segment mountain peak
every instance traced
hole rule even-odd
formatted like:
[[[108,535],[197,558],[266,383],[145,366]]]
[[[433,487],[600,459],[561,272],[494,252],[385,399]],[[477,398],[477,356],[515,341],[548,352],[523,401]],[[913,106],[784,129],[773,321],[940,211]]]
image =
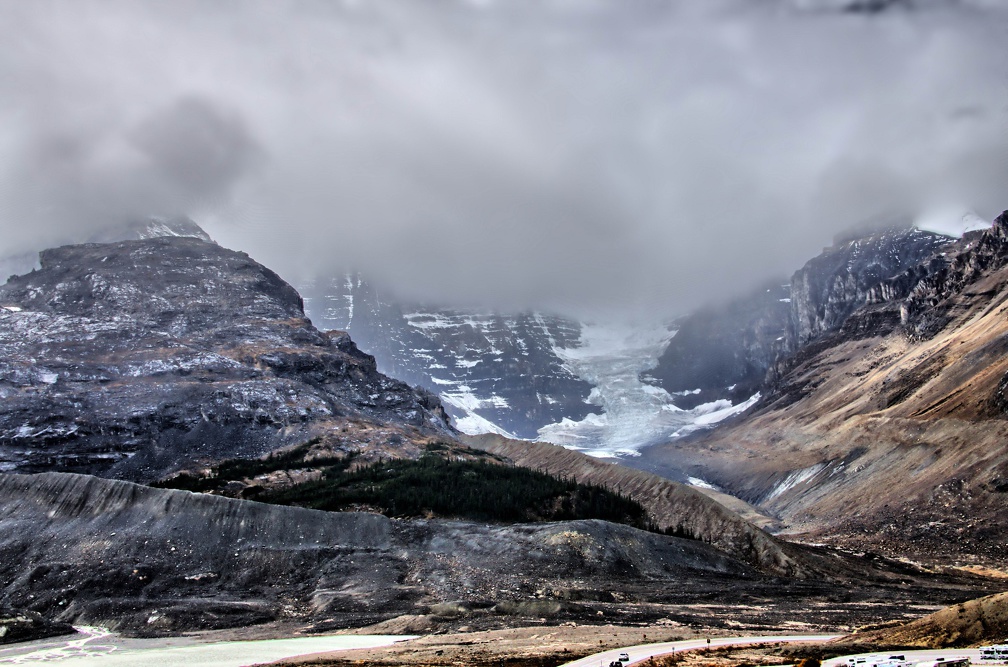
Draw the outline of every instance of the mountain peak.
[[[112,225],[101,230],[87,240],[94,243],[104,243],[129,240],[141,240],[162,237],[187,237],[196,238],[206,242],[215,242],[197,223],[187,216],[177,216],[169,218],[157,216],[151,216],[145,219],[132,220],[122,224]]]
[[[404,451],[432,437],[451,436],[442,407],[430,394],[378,373],[373,356],[361,353],[347,337],[322,333],[304,316],[302,299],[294,288],[249,256],[196,238],[165,236],[149,239],[65,246],[41,252],[41,268],[0,286],[0,380],[5,404],[0,412],[0,469],[20,471],[62,469],[147,481],[183,468],[225,458],[256,457],[285,446],[315,440],[340,451],[370,447]]]

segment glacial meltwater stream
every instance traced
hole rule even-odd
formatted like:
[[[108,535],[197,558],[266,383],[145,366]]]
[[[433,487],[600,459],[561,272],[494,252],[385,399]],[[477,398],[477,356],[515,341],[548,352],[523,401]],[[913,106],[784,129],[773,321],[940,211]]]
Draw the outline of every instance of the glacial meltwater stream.
[[[147,639],[133,639],[120,637],[100,628],[80,626],[78,635],[21,643],[0,647],[0,665],[20,665],[53,664],[63,667],[134,667],[138,665],[156,665],[160,667],[241,667],[319,652],[379,647],[414,638],[410,636],[376,635],[334,635],[267,640],[206,642],[190,637]]]

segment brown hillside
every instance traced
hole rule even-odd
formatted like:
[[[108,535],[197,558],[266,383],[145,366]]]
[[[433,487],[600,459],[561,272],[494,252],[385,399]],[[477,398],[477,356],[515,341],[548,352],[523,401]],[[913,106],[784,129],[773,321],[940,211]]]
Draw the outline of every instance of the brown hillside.
[[[859,642],[928,648],[963,647],[1003,642],[1008,638],[1008,593],[1001,593],[951,606],[907,624],[866,633],[858,633],[854,638]]]
[[[1008,544],[1008,424],[1005,395],[1008,372],[1008,266],[988,272],[936,306],[947,323],[927,340],[912,340],[903,330],[867,337],[854,326],[806,350],[794,362],[761,409],[692,442],[678,441],[645,452],[645,460],[658,466],[675,462],[784,520],[790,532],[807,534],[810,538],[940,563],[981,561],[1004,566]],[[855,316],[863,322],[898,303],[863,307]]]

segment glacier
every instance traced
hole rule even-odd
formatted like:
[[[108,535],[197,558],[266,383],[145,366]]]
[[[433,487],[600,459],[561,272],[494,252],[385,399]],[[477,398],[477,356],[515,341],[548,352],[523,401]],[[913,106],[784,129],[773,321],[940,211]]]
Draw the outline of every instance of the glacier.
[[[636,325],[582,324],[580,346],[554,350],[573,373],[593,386],[588,402],[600,408],[580,420],[565,419],[539,429],[538,440],[560,445],[598,457],[636,456],[646,446],[684,436],[699,429],[707,428],[747,409],[759,400],[758,393],[745,402],[734,405],[725,400],[702,404],[690,410],[681,409],[673,403],[673,396],[663,389],[644,381],[641,376],[656,366],[658,358],[676,332],[665,324]]]

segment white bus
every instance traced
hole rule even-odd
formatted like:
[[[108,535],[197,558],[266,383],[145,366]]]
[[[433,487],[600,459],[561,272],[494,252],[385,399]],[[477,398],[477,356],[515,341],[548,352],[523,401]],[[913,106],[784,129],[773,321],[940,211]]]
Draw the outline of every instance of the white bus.
[[[906,660],[905,654],[871,654],[867,655],[854,656],[847,659],[847,667],[910,667],[911,663]]]
[[[980,661],[984,664],[1008,664],[1008,644],[997,645],[984,647],[980,647]]]
[[[955,656],[957,657],[945,658],[944,657],[934,660],[930,660],[917,663],[916,667],[970,667],[971,663],[969,657]]]

